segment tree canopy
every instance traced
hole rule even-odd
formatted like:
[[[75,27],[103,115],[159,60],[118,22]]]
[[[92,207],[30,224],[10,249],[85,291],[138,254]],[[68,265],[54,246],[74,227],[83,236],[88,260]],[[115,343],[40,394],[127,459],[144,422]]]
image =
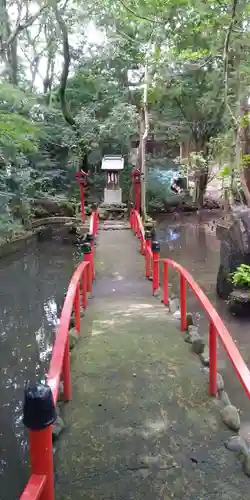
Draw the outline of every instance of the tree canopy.
[[[0,58],[0,182],[4,200],[1,204],[3,213],[6,203],[6,195],[20,197],[28,204],[33,197],[48,193],[54,196],[61,193],[74,194],[74,177],[76,169],[83,166],[97,176],[103,154],[122,153],[128,163],[130,150],[140,136],[140,120],[146,69],[148,81],[149,142],[153,144],[150,153],[157,158],[178,156],[179,144],[188,144],[189,150],[205,158],[199,173],[202,200],[209,177],[209,162],[222,165],[221,174],[230,179],[231,185],[240,177],[246,201],[250,203],[250,172],[249,112],[250,54],[249,31],[250,6],[246,0],[177,0],[147,0],[102,0],[98,3],[75,0],[0,0]],[[154,165],[151,157],[149,164]]]

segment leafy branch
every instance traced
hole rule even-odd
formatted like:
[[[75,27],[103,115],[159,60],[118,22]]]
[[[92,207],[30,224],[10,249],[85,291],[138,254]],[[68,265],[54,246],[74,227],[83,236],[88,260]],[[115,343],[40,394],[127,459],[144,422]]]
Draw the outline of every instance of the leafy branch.
[[[39,17],[46,8],[47,10],[48,4],[44,4],[35,14],[28,17],[26,21],[22,23],[19,17],[15,28],[13,32],[11,33],[6,41],[6,46],[12,45],[15,40],[19,34],[19,33],[23,31],[32,25]]]
[[[154,19],[152,19],[146,16],[142,16],[142,15],[137,13],[132,9],[128,6],[126,4],[123,0],[119,0],[120,4],[131,14],[137,18],[151,23],[165,25],[167,21],[162,21]]]
[[[232,5],[232,11],[231,18],[226,34],[224,43],[223,58],[224,66],[223,70],[224,76],[224,100],[225,106],[228,111],[232,121],[234,127],[237,132],[238,129],[238,121],[231,108],[228,98],[228,75],[229,67],[228,69],[229,63],[228,65],[229,57],[229,51],[230,41],[233,29],[236,22],[236,13],[238,2],[238,0],[233,0]]]

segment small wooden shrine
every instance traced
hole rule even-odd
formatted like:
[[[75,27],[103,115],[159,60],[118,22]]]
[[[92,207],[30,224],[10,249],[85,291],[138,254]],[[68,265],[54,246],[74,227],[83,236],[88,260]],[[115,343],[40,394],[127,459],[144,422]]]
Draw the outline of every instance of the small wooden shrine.
[[[119,185],[119,177],[120,171],[124,170],[124,158],[121,156],[103,156],[101,170],[106,171],[106,187],[104,191],[104,204],[122,204],[122,191]]]

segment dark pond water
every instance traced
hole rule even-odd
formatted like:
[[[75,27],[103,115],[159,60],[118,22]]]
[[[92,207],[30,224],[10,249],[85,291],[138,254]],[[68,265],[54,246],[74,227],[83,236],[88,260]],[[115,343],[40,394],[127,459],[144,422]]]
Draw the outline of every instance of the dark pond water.
[[[157,236],[161,243],[161,256],[171,258],[184,266],[192,275],[218,311],[239,349],[245,361],[250,369],[250,321],[237,319],[228,312],[225,302],[219,299],[216,294],[216,279],[219,263],[220,244],[216,237],[215,230],[215,223],[220,214],[206,212],[201,215],[182,216],[162,218],[158,220]],[[250,443],[250,403],[236,376],[231,364],[222,346],[219,346],[219,359],[218,368],[224,379],[227,391],[233,404],[241,410],[242,432]],[[200,327],[200,332],[206,334],[208,329],[208,322],[201,307],[191,291],[188,294],[188,311],[195,313],[196,323]],[[177,275],[174,271],[170,273],[173,292],[177,292],[179,280]]]
[[[0,408],[0,500],[16,500],[19,496],[28,477],[27,452],[27,439],[22,422],[22,409],[24,385],[27,381],[42,380],[47,369],[58,319],[58,306],[62,303],[64,290],[66,290],[74,268],[74,248],[61,243],[59,233],[55,233],[52,241],[32,244],[26,254],[18,253],[11,257],[0,260]]]

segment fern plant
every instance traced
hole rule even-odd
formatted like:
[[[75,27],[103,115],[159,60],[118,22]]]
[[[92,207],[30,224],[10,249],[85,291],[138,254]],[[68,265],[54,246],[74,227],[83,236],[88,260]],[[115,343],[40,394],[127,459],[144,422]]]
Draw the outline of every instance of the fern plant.
[[[241,264],[231,276],[231,280],[234,285],[242,286],[243,287],[250,288],[250,266],[246,264]]]

